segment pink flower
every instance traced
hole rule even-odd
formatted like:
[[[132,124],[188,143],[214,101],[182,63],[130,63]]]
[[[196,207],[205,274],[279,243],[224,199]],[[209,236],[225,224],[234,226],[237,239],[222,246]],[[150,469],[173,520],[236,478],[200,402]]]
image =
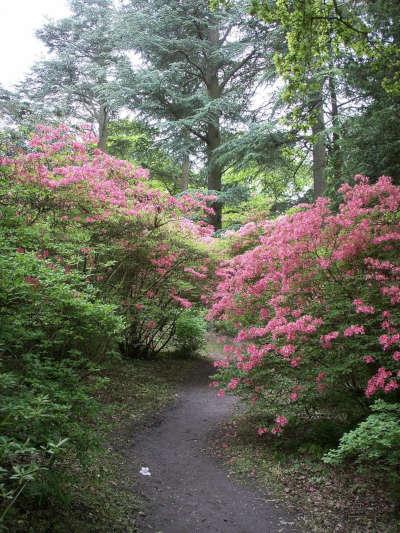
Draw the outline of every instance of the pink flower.
[[[191,308],[193,304],[188,300],[184,298],[174,294],[171,295],[171,296],[173,300],[175,300],[181,307],[186,308]]]
[[[379,342],[381,345],[384,351],[385,351],[393,345],[398,344],[400,343],[400,334],[398,333],[397,333],[393,335],[387,335],[387,334],[379,336]]]
[[[375,308],[373,306],[369,306],[364,303],[361,299],[355,299],[353,302],[354,307],[355,305],[356,313],[372,314],[375,312]]]
[[[222,398],[225,396],[225,391],[224,389],[220,389],[217,393],[217,397]]]
[[[345,337],[350,337],[356,335],[361,335],[365,334],[364,326],[360,325],[352,325],[350,326],[344,330],[344,333],[343,333]]]
[[[393,286],[395,285],[387,287],[382,287],[381,289],[381,293],[386,296],[389,296],[392,305],[395,305],[400,303],[400,287],[398,286]]]
[[[229,390],[235,390],[240,382],[240,379],[236,378],[232,378],[228,384],[227,387]]]
[[[223,360],[218,360],[213,362],[213,366],[216,368],[228,368],[230,365],[229,360],[225,359]]]
[[[257,432],[258,436],[262,436],[264,434],[268,432],[268,429],[264,427],[259,427],[257,430]]]
[[[320,265],[322,269],[328,269],[330,267],[331,263],[331,261],[327,259],[319,258],[321,259],[317,259],[318,264]]]
[[[288,420],[285,416],[281,415],[280,415],[276,417],[275,421],[277,425],[283,427],[288,424]]]
[[[398,383],[395,379],[390,379],[385,385],[383,389],[385,393],[389,393],[399,388],[399,384]]]
[[[294,345],[290,344],[286,345],[281,348],[280,348],[279,352],[284,358],[288,358],[289,357],[296,351],[296,347]]]
[[[397,362],[400,362],[400,351],[395,351],[392,356],[393,360]]]
[[[370,355],[367,355],[363,357],[363,361],[368,364],[374,363],[375,362],[375,358],[374,357]]]
[[[185,272],[192,275],[195,278],[200,279],[204,279],[208,276],[206,274],[199,272],[193,269],[194,268],[185,267],[184,269],[184,273]]]
[[[392,372],[388,370],[381,366],[373,377],[369,380],[365,392],[366,397],[371,397],[376,391],[380,390],[384,390],[386,385],[385,381],[392,376]]]
[[[320,342],[323,347],[328,349],[332,348],[332,343],[331,341],[335,340],[339,335],[339,331],[333,331],[321,336],[320,338]]]

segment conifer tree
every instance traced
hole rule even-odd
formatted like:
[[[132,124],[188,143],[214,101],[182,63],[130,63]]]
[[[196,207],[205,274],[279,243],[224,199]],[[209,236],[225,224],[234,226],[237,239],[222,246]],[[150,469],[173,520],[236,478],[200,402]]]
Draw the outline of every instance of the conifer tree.
[[[109,121],[115,117],[123,102],[120,97],[120,88],[117,80],[118,66],[128,62],[127,58],[120,52],[117,34],[114,30],[114,26],[117,12],[111,0],[68,0],[72,15],[54,22],[48,23],[36,33],[46,46],[50,54],[49,58],[34,65],[30,74],[20,87],[20,92],[26,97],[46,110],[47,114],[56,118],[71,117],[86,120],[97,125],[99,137],[99,147],[104,149],[106,145]]]
[[[247,7],[238,2],[212,11],[207,0],[128,0],[123,13],[121,31],[126,37],[127,45],[140,54],[143,64],[134,73],[126,72],[126,85],[130,87],[129,105],[150,120],[159,120],[174,139],[175,145],[191,153],[204,158],[209,190],[220,191],[224,168],[220,164],[215,154],[232,131],[250,122],[255,117],[252,108],[252,97],[262,74],[271,69],[275,35],[266,24],[247,15]],[[212,224],[217,228],[221,227],[221,204],[216,202]]]

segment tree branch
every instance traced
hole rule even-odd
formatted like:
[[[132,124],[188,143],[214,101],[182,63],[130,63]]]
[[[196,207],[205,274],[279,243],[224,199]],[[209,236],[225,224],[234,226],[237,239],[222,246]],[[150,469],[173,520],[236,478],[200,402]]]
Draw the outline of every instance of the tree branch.
[[[190,56],[188,55],[186,51],[180,49],[176,51],[182,54],[185,58],[187,62],[197,70],[200,74],[202,81],[206,82],[206,77],[205,73],[202,69],[198,64],[191,60]]]
[[[249,54],[240,62],[228,73],[225,75],[223,80],[220,86],[220,89],[223,89],[226,85],[234,76],[238,71],[242,68],[254,57],[256,53],[254,49],[253,49],[251,53]]]

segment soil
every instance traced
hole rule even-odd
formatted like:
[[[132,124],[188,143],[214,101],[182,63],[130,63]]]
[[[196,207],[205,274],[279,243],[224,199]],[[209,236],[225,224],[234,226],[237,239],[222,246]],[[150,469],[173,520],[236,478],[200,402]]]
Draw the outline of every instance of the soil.
[[[147,502],[146,512],[141,514],[137,523],[139,532],[178,533],[256,533],[299,532],[300,528],[295,523],[295,519],[269,496],[248,485],[231,478],[221,464],[207,452],[210,436],[217,431],[219,426],[231,417],[235,409],[234,397],[217,398],[215,389],[208,388],[209,377],[213,372],[211,361],[201,360],[195,364],[191,375],[177,395],[176,402],[140,433],[134,434],[134,446],[125,452],[132,464],[136,465],[136,481],[133,490],[139,492]],[[142,467],[149,469],[151,476],[144,476],[139,472]]]

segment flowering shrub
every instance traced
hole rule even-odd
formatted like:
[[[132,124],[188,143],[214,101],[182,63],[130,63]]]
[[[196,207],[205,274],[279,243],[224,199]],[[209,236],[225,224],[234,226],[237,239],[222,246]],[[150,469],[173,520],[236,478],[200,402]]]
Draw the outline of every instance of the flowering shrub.
[[[212,212],[207,203],[215,198],[199,194],[184,194],[176,198],[162,191],[149,187],[147,170],[133,167],[129,162],[116,159],[95,148],[90,132],[83,130],[78,137],[65,126],[54,128],[41,126],[29,143],[31,151],[12,158],[2,158],[6,183],[13,186],[4,196],[9,205],[17,205],[19,217],[23,212],[27,224],[35,224],[37,219],[51,221],[52,229],[68,241],[71,235],[79,235],[81,246],[74,250],[74,257],[90,282],[99,287],[110,302],[116,304],[126,319],[126,327],[122,347],[124,352],[132,356],[159,351],[174,339],[178,315],[198,302],[209,268],[206,250],[195,242],[210,239],[210,228],[203,222],[196,223],[193,219]],[[59,253],[55,249],[47,251],[46,260],[55,261]],[[32,275],[31,284],[36,283]]]
[[[7,516],[12,524],[13,506],[29,494],[50,501],[58,493],[64,477],[57,463],[67,449],[69,455],[84,452],[94,444],[88,421],[95,408],[91,390],[100,383],[94,376],[101,358],[121,348],[126,354],[134,356],[156,352],[171,343],[182,345],[182,318],[190,311],[195,322],[195,315],[210,268],[205,242],[212,238],[209,225],[197,221],[210,210],[206,203],[214,198],[197,194],[175,197],[150,187],[146,170],[114,158],[95,148],[95,140],[89,131],[83,129],[78,135],[64,126],[53,128],[40,126],[29,143],[29,151],[20,150],[15,156],[0,158],[0,325],[0,400],[1,404],[0,471],[0,524]]]
[[[382,177],[373,185],[364,176],[357,176],[353,187],[346,184],[340,190],[344,198],[337,213],[330,211],[328,199],[319,198],[314,205],[300,205],[294,213],[263,224],[263,231],[255,246],[221,263],[217,273],[219,281],[208,319],[227,321],[236,328],[236,337],[231,345],[225,346],[226,359],[218,363],[221,392],[231,389],[253,402],[262,419],[258,433],[279,433],[295,419],[312,421],[325,416],[335,417],[339,420],[360,419],[367,413],[372,399],[383,395],[388,402],[398,402],[400,379],[400,215],[400,187],[393,185],[389,177]]]

